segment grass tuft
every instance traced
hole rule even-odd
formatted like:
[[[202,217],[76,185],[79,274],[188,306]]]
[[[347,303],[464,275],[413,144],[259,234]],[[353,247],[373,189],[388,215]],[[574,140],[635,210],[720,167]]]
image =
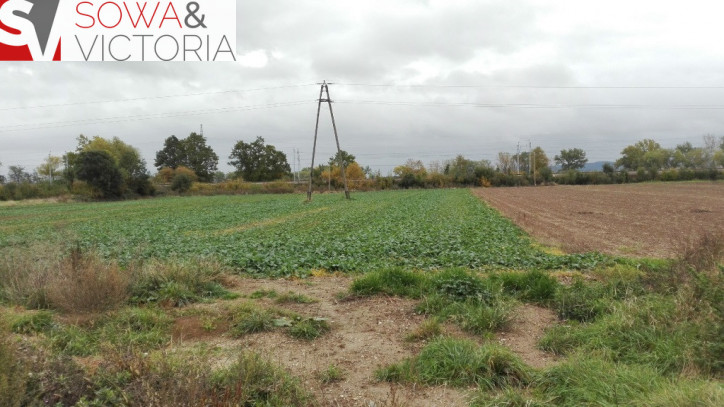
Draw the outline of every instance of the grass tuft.
[[[297,339],[310,341],[316,339],[332,330],[329,324],[326,320],[318,318],[311,318],[304,320],[298,322],[289,328],[288,332],[290,336]]]
[[[472,341],[449,338],[440,338],[427,345],[418,356],[410,360],[378,370],[376,376],[379,380],[421,383],[431,385],[449,385],[457,387],[464,387],[474,385],[490,389],[508,385],[517,385],[529,383],[531,375],[527,368],[518,357],[506,348],[493,344],[487,344],[480,347]]]
[[[335,365],[331,364],[328,368],[321,372],[320,372],[318,376],[320,381],[324,384],[330,384],[340,382],[345,379],[345,375],[344,371]]]
[[[415,298],[420,298],[423,292],[426,281],[425,276],[419,273],[401,270],[403,269],[393,268],[395,269],[387,269],[375,272],[371,272],[355,280],[350,289],[351,293],[360,296],[385,295]]]
[[[443,332],[442,327],[438,318],[429,318],[422,323],[416,330],[406,336],[405,340],[408,342],[416,342],[425,341],[441,336]]]
[[[504,292],[522,301],[531,302],[541,304],[546,304],[553,300],[560,286],[557,280],[549,274],[537,270],[529,272],[506,272],[491,275],[490,279],[494,281],[501,281]]]
[[[275,302],[278,304],[292,304],[290,303],[299,304],[310,304],[317,303],[318,300],[309,297],[305,295],[291,292],[277,296]]]
[[[220,284],[220,279],[225,270],[221,265],[215,262],[206,260],[191,260],[187,261],[162,262],[154,261],[149,263],[136,275],[131,288],[131,304],[159,304],[165,306],[181,307],[208,299],[224,298],[231,294]]]
[[[13,318],[11,326],[11,332],[19,334],[26,334],[24,335],[46,332],[50,330],[54,326],[53,321],[53,314],[47,311],[37,311],[39,312],[27,313]]]

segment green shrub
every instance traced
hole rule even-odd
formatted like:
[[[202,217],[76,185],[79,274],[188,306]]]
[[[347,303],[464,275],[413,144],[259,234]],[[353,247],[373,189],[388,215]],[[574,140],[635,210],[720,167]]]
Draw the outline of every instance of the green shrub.
[[[190,190],[193,183],[193,179],[188,175],[184,173],[176,174],[172,180],[171,187],[172,190],[179,193],[184,193]]]

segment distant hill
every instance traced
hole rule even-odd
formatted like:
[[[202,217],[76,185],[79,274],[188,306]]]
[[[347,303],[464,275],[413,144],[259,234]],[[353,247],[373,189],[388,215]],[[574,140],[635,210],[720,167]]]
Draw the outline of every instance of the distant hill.
[[[580,171],[585,172],[602,172],[604,164],[608,163],[615,166],[615,163],[610,161],[598,161],[596,162],[590,162],[585,165],[585,167]],[[559,172],[561,168],[560,166],[553,166],[552,169],[555,172]]]

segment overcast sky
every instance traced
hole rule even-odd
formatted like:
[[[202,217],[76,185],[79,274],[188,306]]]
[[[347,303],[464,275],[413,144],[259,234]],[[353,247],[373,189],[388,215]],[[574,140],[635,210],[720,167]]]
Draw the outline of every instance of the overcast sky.
[[[204,134],[220,158],[220,170],[229,171],[228,156],[236,140],[252,141],[259,135],[291,157],[293,149],[300,149],[302,166],[310,165],[319,81],[329,80],[342,148],[356,155],[360,163],[387,173],[409,158],[440,162],[462,153],[470,159],[495,161],[498,151],[515,153],[518,143],[542,147],[551,158],[563,148],[583,148],[591,161],[615,160],[623,148],[643,138],[654,138],[667,148],[688,141],[701,146],[703,134],[724,135],[724,3],[714,0],[241,0],[237,2],[237,63],[0,63],[0,173],[5,174],[9,165],[21,165],[32,171],[46,156],[74,150],[77,135],[118,137],[141,150],[152,173],[155,153],[169,135],[184,137],[204,125]],[[335,146],[328,113],[322,119],[319,150],[325,162]]]

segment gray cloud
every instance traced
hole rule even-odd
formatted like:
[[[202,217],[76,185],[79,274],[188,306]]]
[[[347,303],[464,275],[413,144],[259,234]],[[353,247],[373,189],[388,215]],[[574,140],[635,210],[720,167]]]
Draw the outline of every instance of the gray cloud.
[[[303,165],[309,161],[319,87],[307,86],[249,92],[230,91],[308,84],[326,79],[340,83],[331,87],[343,148],[357,154],[362,165],[371,165],[384,173],[411,157],[427,161],[444,160],[460,153],[475,159],[494,159],[498,151],[514,151],[518,142],[541,145],[551,157],[562,148],[584,147],[592,160],[614,159],[626,145],[648,136],[670,146],[689,140],[698,145],[704,133],[724,134],[724,118],[720,110],[656,109],[652,107],[679,105],[721,105],[723,89],[550,89],[513,87],[518,85],[561,86],[724,86],[724,52],[713,38],[723,38],[724,28],[709,21],[722,7],[695,0],[684,13],[672,2],[626,2],[617,0],[585,2],[594,11],[588,11],[578,1],[472,1],[414,0],[357,2],[337,0],[238,0],[237,5],[237,52],[245,63],[0,63],[3,100],[0,104],[0,160],[5,166],[19,164],[34,169],[50,151],[56,155],[73,149],[78,134],[118,137],[139,148],[151,167],[155,153],[169,135],[186,136],[202,124],[226,171],[226,158],[236,140],[261,136],[291,155],[292,149],[301,149]],[[199,114],[205,110],[274,104],[307,100],[305,105]],[[333,152],[331,126],[322,121],[322,154]],[[503,107],[430,107],[429,103],[495,104]],[[365,87],[344,85],[351,82],[369,84],[432,85],[426,87]],[[638,105],[646,108],[585,108],[581,105]],[[554,108],[520,108],[520,104],[558,106]],[[87,123],[88,119],[119,117],[114,121]],[[161,96],[178,96],[122,102],[117,100]],[[6,110],[15,107],[33,107],[59,104],[67,106]],[[434,85],[481,85],[469,88],[439,87]],[[42,123],[59,123],[35,130]]]

